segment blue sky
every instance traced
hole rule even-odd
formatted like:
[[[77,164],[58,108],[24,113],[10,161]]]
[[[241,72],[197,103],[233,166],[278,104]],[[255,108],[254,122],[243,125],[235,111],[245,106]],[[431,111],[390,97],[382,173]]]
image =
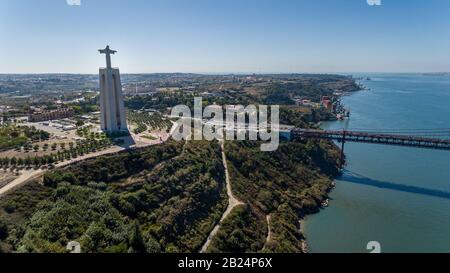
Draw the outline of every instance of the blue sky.
[[[365,0],[81,0],[81,6],[69,6],[65,0],[0,0],[0,73],[96,73],[99,66],[104,66],[104,59],[96,50],[108,44],[119,53],[113,57],[113,66],[119,66],[122,73],[183,72],[253,72],[258,73],[281,72],[431,72],[450,71],[450,0],[382,0],[382,6],[369,6]]]

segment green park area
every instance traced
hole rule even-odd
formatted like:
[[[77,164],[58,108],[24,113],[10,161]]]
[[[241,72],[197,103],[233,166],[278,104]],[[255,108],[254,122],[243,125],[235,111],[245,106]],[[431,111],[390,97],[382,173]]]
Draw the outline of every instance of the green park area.
[[[33,127],[10,125],[4,125],[0,127],[0,151],[8,150],[9,149],[18,148],[24,145],[28,142],[39,141],[45,140],[49,139],[50,135],[49,133],[41,130],[37,130],[37,129]]]

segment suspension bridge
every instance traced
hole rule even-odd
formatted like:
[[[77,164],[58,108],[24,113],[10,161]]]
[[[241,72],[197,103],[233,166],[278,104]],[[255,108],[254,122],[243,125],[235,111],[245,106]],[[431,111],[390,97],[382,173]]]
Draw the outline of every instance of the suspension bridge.
[[[343,162],[344,156],[344,148],[346,142],[354,142],[376,144],[400,146],[431,149],[446,150],[450,150],[450,128],[436,129],[363,129],[341,130],[330,130],[302,129],[297,128],[292,131],[293,138],[302,140],[309,139],[324,139],[337,141],[341,143],[341,163]]]

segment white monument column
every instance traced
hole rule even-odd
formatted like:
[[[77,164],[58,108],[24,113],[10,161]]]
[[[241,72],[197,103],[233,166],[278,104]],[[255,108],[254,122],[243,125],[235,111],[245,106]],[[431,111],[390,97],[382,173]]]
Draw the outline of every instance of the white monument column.
[[[108,45],[105,49],[98,51],[102,54],[106,54],[106,68],[100,68],[99,72],[100,88],[100,113],[101,129],[106,132],[128,131],[126,120],[120,75],[119,68],[111,68],[111,54],[114,54],[118,51],[111,50]]]

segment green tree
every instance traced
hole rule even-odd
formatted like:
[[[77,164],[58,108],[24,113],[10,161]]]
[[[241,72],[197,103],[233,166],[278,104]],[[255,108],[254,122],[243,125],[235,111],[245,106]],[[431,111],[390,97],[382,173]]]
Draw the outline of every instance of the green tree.
[[[8,236],[8,227],[4,220],[1,217],[0,220],[0,240],[5,240]]]
[[[10,160],[10,164],[13,166],[15,166],[17,163],[17,158],[16,157],[12,157]]]
[[[77,119],[76,124],[77,127],[80,127],[84,125],[84,121],[80,120],[82,119]]]
[[[143,241],[142,235],[140,229],[138,221],[137,220],[134,222],[134,226],[131,233],[130,240],[130,247],[129,252],[134,253],[144,253],[146,249],[145,245]]]
[[[3,158],[0,159],[1,165],[5,167],[9,165],[10,159],[7,157]]]
[[[41,161],[39,157],[35,156],[34,158],[33,156],[32,162],[33,160],[33,165],[36,165],[34,166],[39,167],[41,165]]]
[[[48,155],[47,158],[47,164],[52,164],[56,161],[55,160],[53,156],[53,153],[52,155]]]
[[[160,253],[161,251],[161,247],[159,243],[152,237],[151,237],[146,241],[145,246],[147,254],[148,253]]]
[[[26,166],[30,166],[32,163],[31,157],[29,156],[27,156],[24,161],[24,163]]]

